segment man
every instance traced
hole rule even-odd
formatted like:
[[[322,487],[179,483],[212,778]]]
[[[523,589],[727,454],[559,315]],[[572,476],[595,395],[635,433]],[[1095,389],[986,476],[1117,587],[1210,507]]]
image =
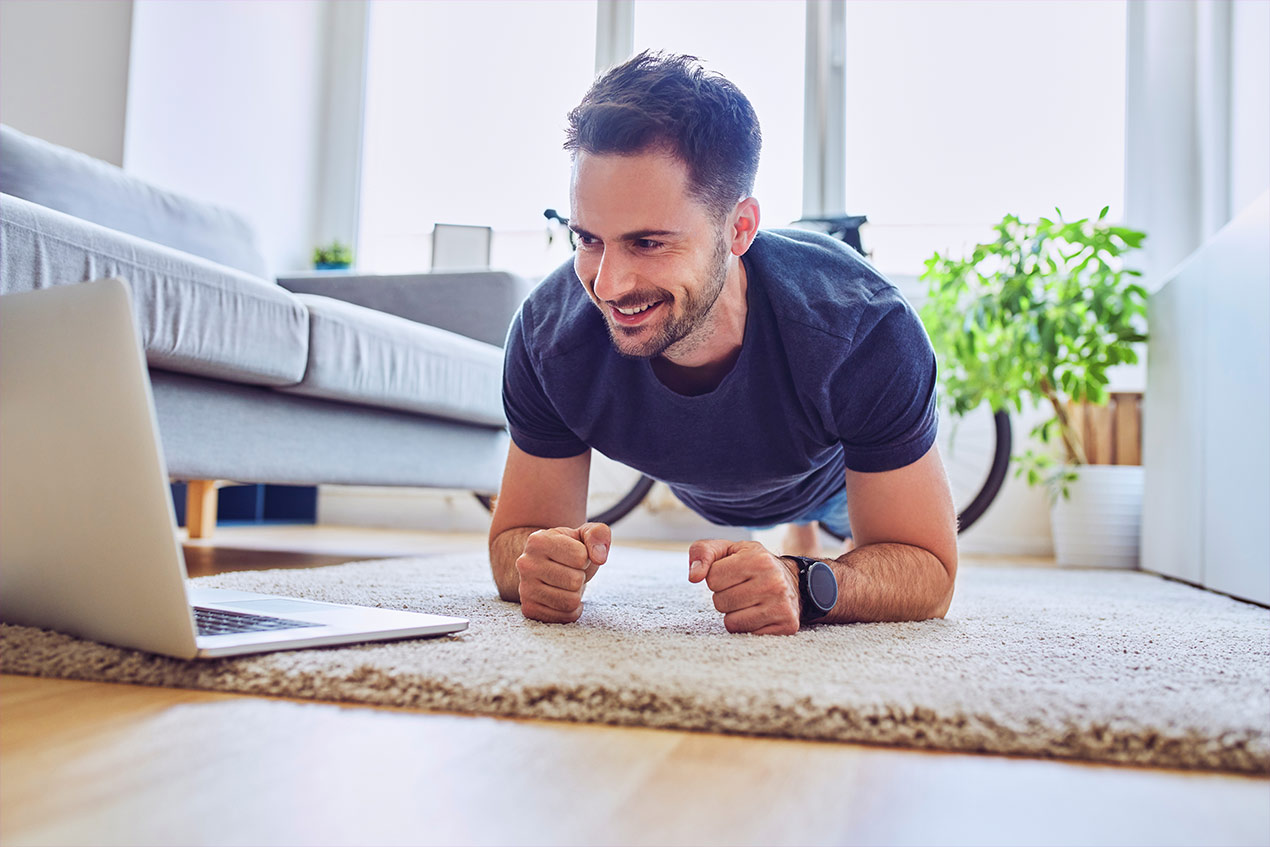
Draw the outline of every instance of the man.
[[[893,286],[840,241],[796,230],[759,232],[759,204],[751,195],[760,149],[759,124],[748,100],[729,81],[704,71],[692,57],[644,53],[599,78],[569,118],[566,148],[573,152],[570,225],[579,240],[574,261],[552,273],[534,290],[511,325],[506,350],[504,401],[513,441],[489,537],[493,575],[503,599],[520,602],[526,618],[571,623],[582,615],[584,587],[606,560],[612,534],[608,526],[584,522],[591,448],[668,483],[684,503],[716,524],[756,527],[820,520],[852,532],[855,548],[835,560],[779,555],[754,541],[698,540],[688,547],[688,580],[707,584],[728,631],[793,635],[803,623],[914,620],[943,616],[952,597],[957,560],[955,512],[937,449],[933,353],[921,324]]]

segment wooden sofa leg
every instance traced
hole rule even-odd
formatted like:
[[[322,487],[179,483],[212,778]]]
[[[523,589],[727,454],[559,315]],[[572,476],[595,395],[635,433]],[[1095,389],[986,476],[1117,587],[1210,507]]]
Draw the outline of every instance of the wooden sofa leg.
[[[214,480],[190,480],[187,484],[186,513],[186,525],[189,539],[205,539],[211,537],[215,528],[217,519],[217,493],[218,483]]]

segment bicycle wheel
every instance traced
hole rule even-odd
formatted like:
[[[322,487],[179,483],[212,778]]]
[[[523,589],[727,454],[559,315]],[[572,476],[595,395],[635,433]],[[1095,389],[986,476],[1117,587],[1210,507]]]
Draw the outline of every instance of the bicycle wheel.
[[[958,514],[958,531],[962,533],[982,517],[1001,489],[1007,474],[1012,450],[1012,429],[1009,414],[1003,410],[994,413],[985,403],[959,420],[944,409],[941,415],[940,431],[937,439]]]
[[[956,417],[946,408],[940,409],[940,421],[936,439],[949,481],[958,518],[958,533],[963,532],[981,518],[1000,491],[1007,473],[1012,449],[1012,427],[1009,415],[1004,410],[993,413],[988,405],[982,405],[964,416]],[[826,527],[821,528],[830,535],[844,540]]]
[[[654,480],[593,450],[591,458],[587,508],[588,521],[603,523],[611,525],[625,517],[643,501],[654,484]],[[494,498],[478,493],[476,497],[486,508],[492,511]]]

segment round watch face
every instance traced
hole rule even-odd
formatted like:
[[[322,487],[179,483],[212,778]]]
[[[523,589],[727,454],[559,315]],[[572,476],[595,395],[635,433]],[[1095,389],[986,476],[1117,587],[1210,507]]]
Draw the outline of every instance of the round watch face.
[[[808,591],[814,603],[822,610],[826,612],[832,609],[836,602],[838,588],[835,576],[831,567],[823,562],[817,562],[808,568],[807,575]]]

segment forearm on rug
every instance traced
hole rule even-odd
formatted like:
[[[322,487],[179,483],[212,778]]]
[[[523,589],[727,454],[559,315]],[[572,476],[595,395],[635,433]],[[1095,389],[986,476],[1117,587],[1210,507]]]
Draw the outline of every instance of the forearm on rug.
[[[952,599],[956,563],[947,566],[931,552],[921,547],[897,543],[877,543],[859,547],[835,560],[826,560],[834,570],[839,585],[839,599],[832,613],[822,620],[829,623],[917,621],[944,616]]]
[[[502,532],[490,541],[489,549],[492,574],[502,599],[511,602],[519,602],[519,574],[516,568],[516,561],[524,551],[526,541],[531,534],[543,528],[539,527],[513,527]]]

